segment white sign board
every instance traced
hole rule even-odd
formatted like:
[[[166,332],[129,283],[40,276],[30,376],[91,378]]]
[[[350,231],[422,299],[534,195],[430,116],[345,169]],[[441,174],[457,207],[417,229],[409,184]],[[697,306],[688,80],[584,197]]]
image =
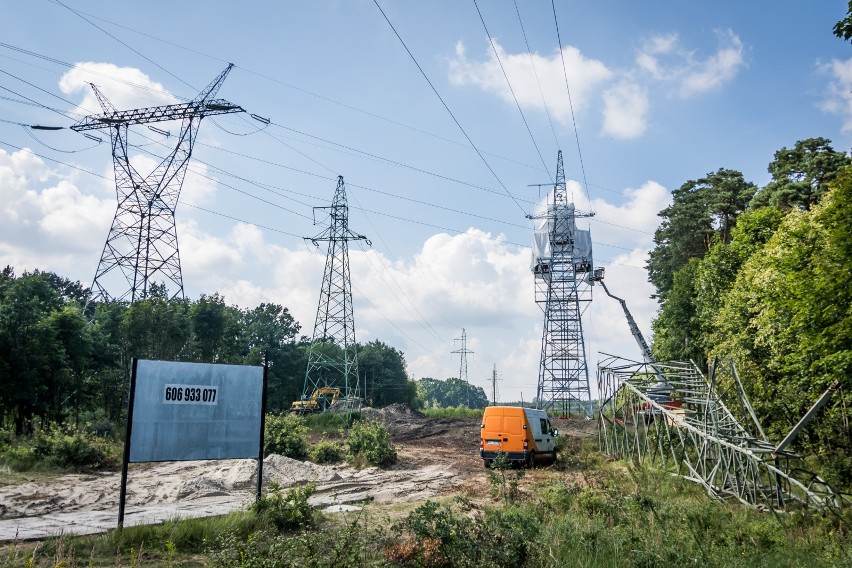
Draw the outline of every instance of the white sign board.
[[[258,458],[262,410],[264,367],[138,360],[132,396],[132,418],[131,422],[129,462],[181,461],[186,460]]]

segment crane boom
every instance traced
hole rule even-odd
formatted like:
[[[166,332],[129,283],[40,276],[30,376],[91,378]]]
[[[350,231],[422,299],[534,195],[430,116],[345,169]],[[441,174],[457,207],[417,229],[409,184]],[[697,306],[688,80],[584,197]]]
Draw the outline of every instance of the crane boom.
[[[654,364],[656,362],[645,339],[640,330],[636,322],[628,308],[625,300],[614,295],[610,292],[602,279],[597,280],[603,288],[607,295],[616,300],[620,303],[628,323],[629,328],[634,338],[639,346],[646,363]]]

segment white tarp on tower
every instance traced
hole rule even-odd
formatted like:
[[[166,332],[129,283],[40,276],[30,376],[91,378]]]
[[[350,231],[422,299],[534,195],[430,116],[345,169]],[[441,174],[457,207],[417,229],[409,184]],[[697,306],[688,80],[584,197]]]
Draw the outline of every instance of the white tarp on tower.
[[[575,208],[572,204],[554,209],[552,205],[548,209],[548,215],[537,219],[533,237],[532,249],[531,268],[537,278],[541,278],[550,271],[551,256],[552,252],[551,242],[554,238],[558,242],[573,241],[572,255],[575,262],[575,269],[579,272],[590,273],[593,265],[592,246],[590,231],[577,228],[574,219]],[[554,232],[554,225],[558,228]]]

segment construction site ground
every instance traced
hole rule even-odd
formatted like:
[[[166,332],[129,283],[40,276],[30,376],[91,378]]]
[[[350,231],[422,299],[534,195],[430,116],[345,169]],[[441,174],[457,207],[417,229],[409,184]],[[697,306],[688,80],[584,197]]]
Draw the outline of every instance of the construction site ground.
[[[367,468],[357,470],[346,464],[320,465],[276,455],[267,456],[264,462],[264,486],[274,482],[284,489],[309,482],[317,484],[311,503],[329,513],[357,510],[365,505],[391,515],[403,514],[423,501],[461,495],[480,503],[491,499],[491,486],[479,455],[479,419],[428,418],[402,404],[382,409],[363,409],[364,420],[376,420],[385,424],[397,449],[399,461],[389,469]],[[126,526],[159,522],[176,517],[196,517],[222,514],[249,506],[255,496],[257,460],[223,460],[134,464],[129,467],[125,521]],[[55,477],[24,476],[22,481],[0,487],[0,541],[41,539],[62,533],[89,534],[104,532],[116,526],[119,497],[120,471],[68,474]],[[596,435],[596,423],[584,420],[555,420],[567,452],[577,447],[582,438]],[[526,472],[520,482],[521,491],[533,483],[559,477],[570,483],[586,483],[578,473],[542,466]]]

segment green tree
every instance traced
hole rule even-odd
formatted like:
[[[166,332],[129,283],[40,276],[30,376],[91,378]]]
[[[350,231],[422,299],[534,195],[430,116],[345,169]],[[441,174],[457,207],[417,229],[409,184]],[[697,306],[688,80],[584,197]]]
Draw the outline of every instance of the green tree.
[[[798,141],[792,149],[783,148],[775,153],[774,159],[767,168],[772,177],[770,183],[756,194],[751,204],[752,208],[769,206],[778,208],[785,212],[794,209],[808,210],[818,203],[828,189],[830,182],[835,179],[839,172],[852,162],[844,153],[835,151],[830,145],[831,141],[824,138],[812,138]]]
[[[418,395],[426,406],[439,407],[452,407],[463,406],[471,408],[485,408],[490,403],[482,387],[477,387],[457,378],[450,378],[446,380],[423,378],[417,382]]]
[[[848,41],[852,40],[852,0],[850,0],[845,18],[844,18],[836,23],[833,29],[834,35],[843,40]]]
[[[658,214],[663,219],[654,236],[655,247],[650,253],[647,265],[650,281],[658,291],[656,295],[664,303],[674,284],[674,274],[691,259],[704,257],[714,242],[730,243],[730,235],[738,217],[745,209],[756,190],[756,185],[745,181],[741,173],[733,170],[720,169],[698,180],[690,180],[673,192],[673,203]]]
[[[291,402],[300,399],[306,365],[306,354],[303,345],[297,344],[296,339],[300,326],[285,307],[271,303],[263,303],[255,308],[243,310],[240,319],[240,336],[239,343],[242,348],[242,360],[243,364],[258,365],[262,364],[266,355],[269,365],[268,374],[267,407],[270,412],[280,412],[289,410]]]
[[[403,403],[414,407],[417,393],[415,384],[409,380],[406,371],[406,362],[402,352],[376,339],[358,347],[359,370],[362,385],[366,384],[366,396],[370,404],[375,407],[381,407],[396,403]]]
[[[193,333],[193,359],[200,362],[223,363],[237,363],[239,356],[240,320],[241,314],[237,308],[225,306],[224,298],[215,293],[209,296],[202,294],[198,301],[191,304],[189,311]]]
[[[823,410],[821,416],[799,435],[797,446],[820,456],[830,479],[847,485],[852,482],[852,441],[845,409],[852,405],[852,235],[848,221],[852,216],[852,169],[847,168],[837,178],[821,203],[809,211],[794,211],[787,215],[778,229],[764,246],[746,261],[717,317],[714,354],[734,356],[756,410],[772,438],[780,440],[828,385],[838,378],[843,388],[835,394],[833,403]]]

